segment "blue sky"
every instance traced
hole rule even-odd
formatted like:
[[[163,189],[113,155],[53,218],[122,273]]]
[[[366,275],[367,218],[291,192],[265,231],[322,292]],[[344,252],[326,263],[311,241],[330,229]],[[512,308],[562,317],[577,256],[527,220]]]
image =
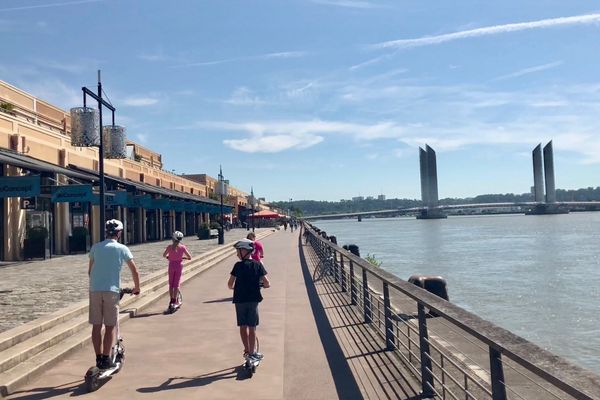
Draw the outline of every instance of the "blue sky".
[[[388,0],[241,0],[235,1],[163,0],[0,0],[0,78],[37,96],[65,108],[81,105],[81,86],[94,87],[97,68],[102,70],[104,89],[117,109],[117,122],[127,127],[130,138],[163,154],[164,168],[178,172],[218,174],[219,164],[233,185],[271,200],[304,199],[331,200],[384,193],[389,197],[420,197],[418,147],[429,143],[438,153],[439,197],[465,197],[486,193],[527,192],[533,183],[531,151],[538,143],[554,140],[557,187],[568,189],[600,185],[600,1],[516,1],[489,2],[461,0],[447,2]]]

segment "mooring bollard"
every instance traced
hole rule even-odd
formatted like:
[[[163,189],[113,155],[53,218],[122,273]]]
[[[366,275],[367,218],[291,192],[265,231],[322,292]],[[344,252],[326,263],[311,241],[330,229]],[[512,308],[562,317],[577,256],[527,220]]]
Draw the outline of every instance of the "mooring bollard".
[[[360,257],[360,255],[359,246],[358,246],[354,244],[350,244],[344,247],[351,252],[351,253],[359,257]]]

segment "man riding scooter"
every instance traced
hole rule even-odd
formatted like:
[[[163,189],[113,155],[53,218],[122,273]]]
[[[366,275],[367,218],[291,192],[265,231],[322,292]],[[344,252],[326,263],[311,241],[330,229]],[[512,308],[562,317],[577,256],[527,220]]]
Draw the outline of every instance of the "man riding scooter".
[[[105,228],[107,239],[92,246],[89,255],[89,321],[92,326],[92,341],[96,357],[96,366],[100,369],[109,369],[115,367],[110,355],[115,339],[115,327],[118,321],[120,293],[120,274],[123,263],[127,263],[132,275],[134,283],[133,294],[138,295],[140,291],[139,275],[131,253],[128,247],[118,242],[123,230],[123,225],[121,221],[113,219],[106,222]],[[104,339],[101,333],[103,324],[105,328]]]

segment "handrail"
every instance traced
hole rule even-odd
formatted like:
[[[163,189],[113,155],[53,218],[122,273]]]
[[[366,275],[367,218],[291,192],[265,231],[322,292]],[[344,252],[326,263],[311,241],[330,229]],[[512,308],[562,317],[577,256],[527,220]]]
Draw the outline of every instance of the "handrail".
[[[575,398],[589,400],[600,399],[600,376],[584,368],[578,366],[534,344],[519,336],[496,325],[413,284],[403,280],[388,272],[371,264],[321,236],[310,223],[304,221],[305,227],[308,233],[325,246],[372,274],[386,284],[416,301],[418,305],[426,307],[488,345],[492,349],[507,357]]]

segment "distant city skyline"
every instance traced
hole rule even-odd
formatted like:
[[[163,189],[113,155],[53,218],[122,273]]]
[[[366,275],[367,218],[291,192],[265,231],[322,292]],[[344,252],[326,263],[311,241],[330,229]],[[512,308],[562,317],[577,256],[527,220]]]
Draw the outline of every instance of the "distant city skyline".
[[[65,109],[81,105],[81,86],[94,87],[97,68],[102,70],[104,91],[117,109],[117,123],[125,126],[130,139],[163,154],[164,169],[188,174],[205,173],[216,177],[220,167],[233,186],[271,201],[311,199],[332,201],[385,193],[387,198],[420,198],[418,147],[428,144],[437,152],[439,197],[472,197],[480,194],[527,193],[533,184],[532,151],[537,144],[553,140],[556,189],[574,189],[600,186],[600,73],[597,67],[600,60],[600,0],[473,3],[467,0],[448,3],[428,2],[322,0],[279,0],[216,2],[185,0],[171,3],[155,0],[24,0],[0,6],[0,31],[4,37],[0,67],[0,79]]]

